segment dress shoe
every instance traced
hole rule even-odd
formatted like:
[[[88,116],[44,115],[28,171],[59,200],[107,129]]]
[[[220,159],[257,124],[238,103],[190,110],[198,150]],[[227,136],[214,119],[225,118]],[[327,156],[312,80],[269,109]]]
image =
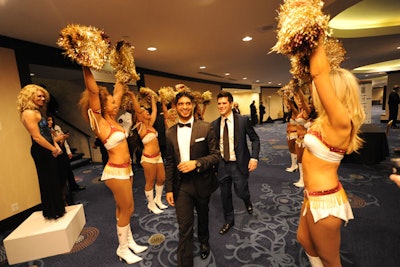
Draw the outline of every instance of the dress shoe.
[[[235,225],[232,223],[227,223],[223,225],[219,232],[222,236],[223,235],[231,229],[229,228],[231,228]]]
[[[247,212],[251,215],[252,213],[253,215],[253,207],[251,202],[245,204]]]
[[[205,259],[209,256],[210,252],[210,247],[208,243],[203,243],[200,245],[201,255],[200,253],[201,259],[205,260],[203,259]]]

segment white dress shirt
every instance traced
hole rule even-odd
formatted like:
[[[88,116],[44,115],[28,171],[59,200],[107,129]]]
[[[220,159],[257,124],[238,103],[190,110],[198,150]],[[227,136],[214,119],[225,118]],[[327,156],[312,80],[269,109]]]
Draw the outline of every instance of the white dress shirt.
[[[190,147],[191,135],[193,126],[194,118],[192,117],[189,121],[185,122],[191,124],[191,127],[181,127],[177,126],[177,135],[178,145],[180,153],[181,162],[185,162],[190,160]],[[179,119],[178,123],[182,123]]]
[[[228,129],[229,143],[229,147],[230,161],[236,161],[236,156],[234,150],[234,129],[233,112],[231,112],[226,118],[228,119],[227,122]],[[220,132],[220,139],[219,141],[221,154],[223,158],[223,153],[224,149],[223,144],[223,133],[225,125],[225,121],[225,117],[221,117]]]

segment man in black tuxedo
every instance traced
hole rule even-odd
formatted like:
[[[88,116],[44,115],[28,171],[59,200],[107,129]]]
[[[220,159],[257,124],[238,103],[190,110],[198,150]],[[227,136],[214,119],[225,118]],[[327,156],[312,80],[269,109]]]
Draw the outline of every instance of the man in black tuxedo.
[[[218,107],[221,117],[214,121],[212,123],[219,145],[222,157],[218,166],[218,180],[221,192],[221,198],[225,223],[220,230],[221,235],[225,234],[234,224],[234,209],[232,201],[232,185],[233,183],[236,195],[243,200],[248,214],[253,214],[253,207],[250,198],[249,186],[248,185],[249,173],[257,168],[258,160],[260,149],[260,142],[259,137],[255,131],[249,118],[232,112],[233,97],[228,91],[221,91],[217,97]],[[247,147],[247,135],[251,142],[251,154]]]
[[[179,116],[179,122],[167,130],[166,135],[166,153],[165,157],[166,181],[166,199],[171,206],[175,206],[179,230],[179,242],[177,252],[178,267],[188,267],[193,266],[193,247],[194,208],[196,209],[198,220],[198,237],[200,244],[200,255],[202,259],[206,259],[210,253],[209,238],[209,230],[208,226],[209,220],[209,203],[211,194],[217,189],[218,183],[215,174],[217,165],[220,159],[220,154],[218,147],[217,140],[211,124],[200,120],[194,120],[193,114],[194,102],[194,98],[190,92],[185,91],[177,94],[175,99],[176,109]]]

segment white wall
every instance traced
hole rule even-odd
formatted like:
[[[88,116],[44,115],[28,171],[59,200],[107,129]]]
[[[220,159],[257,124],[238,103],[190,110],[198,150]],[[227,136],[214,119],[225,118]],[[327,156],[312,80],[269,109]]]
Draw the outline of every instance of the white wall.
[[[30,154],[31,140],[30,136],[20,121],[16,106],[16,101],[18,93],[21,88],[14,51],[13,50],[0,47],[0,88],[1,92],[0,105],[0,168],[1,172],[0,179],[0,220],[2,220],[40,204],[40,194],[36,170],[33,160]],[[11,205],[17,203],[18,210],[12,212]]]

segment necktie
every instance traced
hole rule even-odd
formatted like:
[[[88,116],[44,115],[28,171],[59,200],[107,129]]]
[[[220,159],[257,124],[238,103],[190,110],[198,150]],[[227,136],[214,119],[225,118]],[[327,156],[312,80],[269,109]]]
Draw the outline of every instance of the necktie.
[[[227,118],[225,118],[225,123],[223,131],[223,156],[225,161],[229,161],[230,157],[229,146],[229,136],[228,131]]]
[[[191,128],[191,123],[178,123],[178,126],[181,127],[186,127],[184,126]]]

